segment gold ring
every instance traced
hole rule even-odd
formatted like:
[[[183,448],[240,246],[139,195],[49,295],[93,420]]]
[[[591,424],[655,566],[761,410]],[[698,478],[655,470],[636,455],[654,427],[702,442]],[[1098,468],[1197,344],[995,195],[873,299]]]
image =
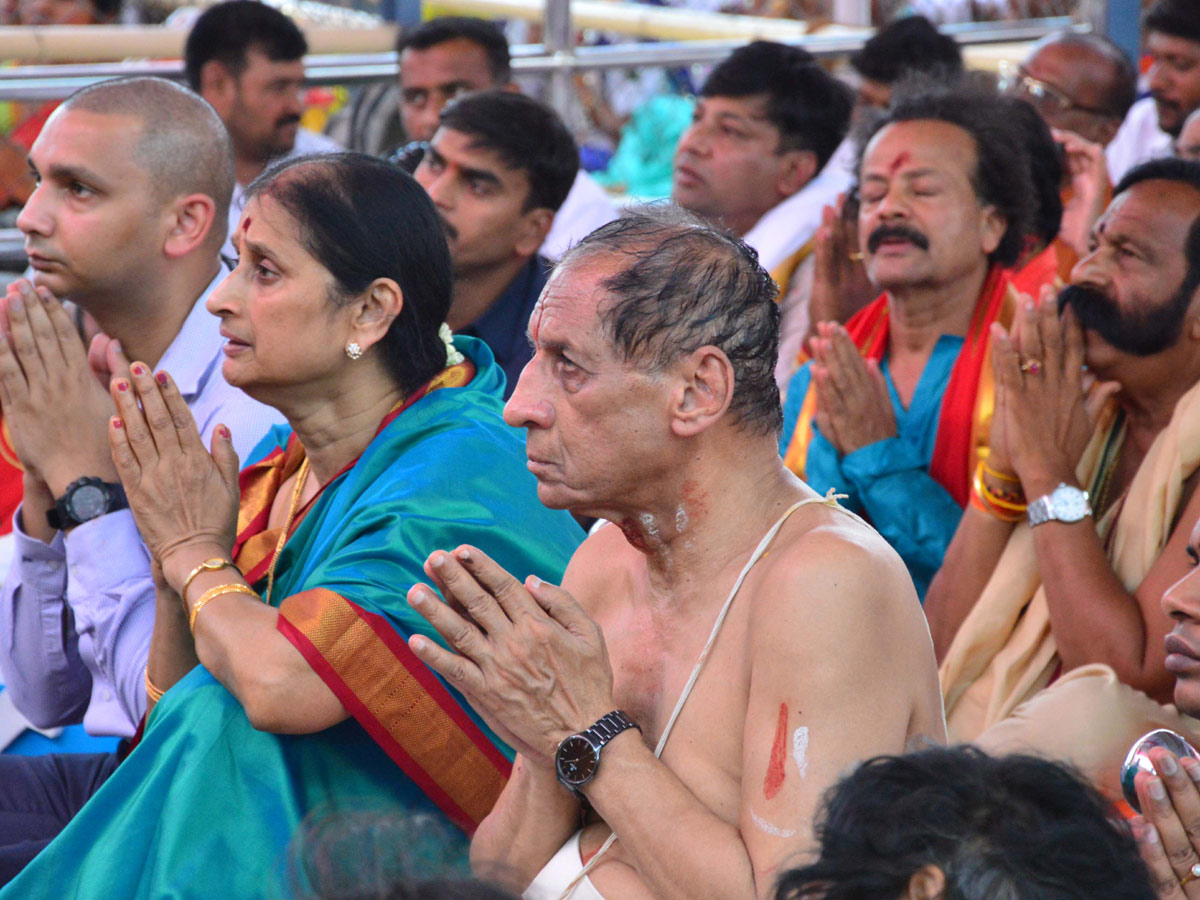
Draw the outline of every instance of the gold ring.
[[[854,251],[847,254],[848,259],[853,262],[861,262],[864,258],[864,254],[860,251]]]
[[[1023,373],[1032,374],[1036,375],[1041,371],[1042,365],[1041,361],[1034,359],[1029,359],[1021,362],[1020,369]]]
[[[1193,865],[1185,875],[1179,878],[1179,885],[1182,887],[1197,879],[1200,879],[1200,863],[1198,863]]]

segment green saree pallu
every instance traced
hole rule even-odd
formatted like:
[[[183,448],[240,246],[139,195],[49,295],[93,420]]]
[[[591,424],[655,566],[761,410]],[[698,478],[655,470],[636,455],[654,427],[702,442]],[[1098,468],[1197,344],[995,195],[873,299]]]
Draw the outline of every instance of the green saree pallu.
[[[566,512],[544,509],[536,498],[536,481],[526,468],[522,435],[501,421],[503,375],[481,341],[455,338],[468,362],[447,369],[390,414],[360,458],[326,485],[302,512],[277,561],[272,602],[280,607],[279,629],[352,714],[345,722],[316,734],[289,736],[253,729],[239,702],[201,666],[172,687],[152,711],[141,741],[66,829],[0,895],[0,900],[51,898],[249,900],[285,896],[286,845],[305,816],[366,809],[403,818],[424,813],[442,820],[463,863],[468,835],[488,812],[510,773],[513,755],[460,696],[410,652],[405,639],[416,632],[441,640],[406,603],[407,589],[426,578],[421,567],[430,552],[468,543],[479,547],[519,579],[531,574],[558,583],[583,533]],[[242,495],[234,560],[260,592],[279,534],[265,526],[277,488],[303,463],[303,449],[286,427],[270,432],[241,476]]]

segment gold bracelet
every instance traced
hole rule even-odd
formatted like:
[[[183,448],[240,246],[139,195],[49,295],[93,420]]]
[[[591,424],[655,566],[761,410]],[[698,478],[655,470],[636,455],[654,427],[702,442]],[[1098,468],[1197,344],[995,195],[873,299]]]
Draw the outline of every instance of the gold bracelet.
[[[238,593],[249,595],[258,598],[258,594],[250,587],[241,583],[228,583],[210,589],[202,594],[193,606],[189,616],[189,628],[194,634],[194,623],[199,612],[208,602],[217,597],[225,594]]]
[[[1014,476],[1004,474],[990,467],[984,460],[980,460],[980,465],[984,473],[999,480],[1017,484],[1020,484],[1020,479]]]
[[[989,489],[983,479],[984,464],[981,460],[976,469],[973,486],[975,491],[987,505],[996,509],[1005,510],[1011,513],[1021,514],[1025,512],[1028,504],[1013,503],[1003,499]]]
[[[218,571],[224,568],[230,567],[234,567],[235,564],[230,560],[218,557],[214,557],[204,561],[197,566],[188,574],[180,591],[180,597],[184,600],[187,591],[194,579],[203,572],[210,571]]]
[[[156,687],[150,678],[147,667],[145,671],[145,686],[148,697],[152,702],[156,703],[164,696],[164,691]]]

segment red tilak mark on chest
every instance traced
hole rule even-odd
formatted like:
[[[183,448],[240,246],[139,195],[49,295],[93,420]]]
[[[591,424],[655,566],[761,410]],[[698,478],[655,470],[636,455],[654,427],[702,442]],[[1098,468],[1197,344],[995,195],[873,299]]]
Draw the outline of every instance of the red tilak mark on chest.
[[[894,176],[900,169],[904,165],[910,161],[910,155],[908,151],[904,151],[894,160],[889,168],[889,175]]]
[[[779,719],[769,762],[763,785],[764,796],[769,800],[774,798],[781,790],[785,777],[785,766],[787,747],[788,708],[786,703],[781,703],[779,711]]]

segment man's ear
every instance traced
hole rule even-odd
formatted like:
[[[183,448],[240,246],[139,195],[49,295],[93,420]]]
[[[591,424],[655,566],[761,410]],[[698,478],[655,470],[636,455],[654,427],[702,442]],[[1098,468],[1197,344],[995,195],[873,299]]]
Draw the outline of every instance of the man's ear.
[[[810,150],[789,150],[780,154],[782,164],[776,179],[776,188],[781,197],[786,198],[792,196],[808,184],[817,174],[820,169],[816,153]]]
[[[514,249],[518,255],[528,258],[536,254],[543,243],[553,224],[556,212],[544,207],[537,207],[527,212],[522,215],[518,226],[520,230]]]
[[[725,415],[731,403],[735,385],[735,374],[732,364],[724,352],[717,347],[708,345],[697,349],[677,363],[676,373],[680,383],[672,395],[671,412],[671,427],[674,434],[680,437],[692,437],[711,427]]]
[[[999,245],[1003,239],[1008,227],[1007,218],[991,205],[981,208],[981,247],[985,255],[990,255]]]
[[[383,338],[403,307],[403,293],[398,283],[389,278],[377,278],[356,302],[350,325],[353,333],[351,339],[358,342],[364,349],[369,348]]]
[[[199,95],[211,104],[221,118],[226,119],[230,112],[237,88],[236,78],[223,63],[217,60],[210,60],[201,66],[199,81]]]
[[[938,900],[944,896],[946,881],[944,873],[938,866],[930,864],[923,867],[911,876],[907,890],[904,896],[905,900]]]
[[[212,197],[202,193],[193,193],[177,199],[167,211],[168,221],[168,229],[163,249],[167,256],[173,258],[181,258],[204,244],[212,234],[214,228],[226,228],[227,222],[216,223],[215,219],[216,207]]]

